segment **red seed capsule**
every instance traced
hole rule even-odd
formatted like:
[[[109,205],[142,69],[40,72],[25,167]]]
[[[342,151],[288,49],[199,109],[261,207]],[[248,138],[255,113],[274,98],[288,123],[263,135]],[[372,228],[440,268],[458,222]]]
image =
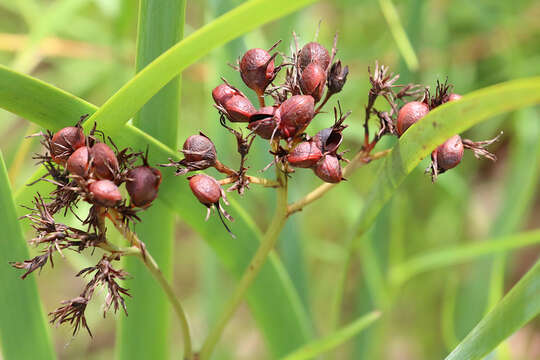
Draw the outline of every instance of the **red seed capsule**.
[[[263,93],[266,88],[274,78],[274,59],[267,51],[259,48],[255,48],[247,51],[242,58],[239,64],[240,72],[242,79],[246,85],[260,95]]]
[[[69,173],[73,175],[77,175],[85,179],[88,175],[89,167],[89,151],[88,147],[84,146],[79,148],[68,158],[67,163],[67,169]]]
[[[310,168],[316,165],[316,164],[322,157],[322,153],[319,147],[312,141],[305,141],[298,144],[287,156],[287,160],[293,167],[306,168]]]
[[[311,95],[314,99],[317,103],[321,98],[323,94],[326,81],[326,72],[319,64],[315,63],[311,63],[307,66],[306,66],[301,75],[300,82],[302,92],[306,95]]]
[[[93,197],[96,203],[103,206],[110,207],[117,205],[122,199],[121,193],[116,185],[112,181],[108,180],[97,180],[99,181],[92,182],[89,186],[89,190]]]
[[[209,166],[211,166],[211,162],[215,162],[217,156],[215,147],[212,141],[207,137],[201,134],[197,135],[193,135],[187,138],[183,146],[183,152],[185,156],[185,160],[188,162],[209,161],[210,162]]]
[[[226,100],[235,95],[241,95],[241,93],[230,86],[226,84],[222,84],[213,89],[212,94],[214,101],[219,105],[223,105]]]
[[[275,116],[279,126],[282,135],[287,138],[295,136],[298,131],[305,128],[311,121],[314,115],[314,100],[312,96],[308,95],[294,95],[282,103],[278,110],[276,111]]]
[[[54,134],[50,142],[50,150],[53,161],[59,164],[64,165],[71,154],[77,149],[85,145],[85,137],[83,131],[80,127],[65,127]]]
[[[317,164],[314,169],[315,174],[324,181],[328,183],[339,183],[342,179],[342,170],[340,165],[339,160],[336,156],[332,155],[325,155]]]
[[[276,108],[271,106],[261,108],[251,115],[249,121],[248,129],[252,130],[258,135],[262,138],[267,140],[271,138],[272,134],[276,128],[276,120],[274,117],[275,111],[276,113]]]
[[[424,103],[416,101],[413,101],[406,104],[399,110],[397,122],[397,131],[400,136],[412,125],[426,115],[429,111],[428,106]]]
[[[192,191],[196,198],[204,205],[209,206],[218,202],[222,195],[221,188],[218,182],[212,177],[205,174],[197,174],[189,179],[189,184]]]
[[[451,93],[448,98],[448,101],[452,101],[461,99],[463,97],[460,95],[455,93]]]
[[[446,170],[453,168],[458,165],[461,161],[464,153],[464,148],[461,137],[459,135],[455,135],[438,147],[436,151],[437,157],[437,164],[439,168]]]
[[[138,207],[142,207],[143,208],[149,206],[154,201],[158,194],[158,190],[162,179],[160,170],[147,166],[140,166],[129,170],[126,176],[130,179],[126,183],[126,188],[130,196],[132,204]]]
[[[104,179],[113,180],[117,171],[118,171],[119,167],[118,161],[115,154],[111,148],[104,143],[95,143],[91,149],[91,155],[93,158],[93,171],[95,176],[99,179]]]
[[[234,95],[227,99],[223,105],[228,115],[229,120],[233,122],[248,122],[251,115],[256,111],[255,109],[247,97],[240,95]]]
[[[310,42],[305,45],[301,50],[298,56],[300,66],[302,70],[306,68],[310,63],[315,63],[319,65],[325,72],[328,67],[330,62],[330,55],[327,49],[320,44],[316,42]]]

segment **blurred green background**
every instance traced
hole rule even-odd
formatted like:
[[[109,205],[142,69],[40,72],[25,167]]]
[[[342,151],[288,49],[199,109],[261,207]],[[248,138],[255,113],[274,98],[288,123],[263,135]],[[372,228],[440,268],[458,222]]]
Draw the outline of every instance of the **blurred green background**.
[[[469,152],[459,167],[441,176],[435,185],[423,172],[427,159],[411,174],[382,212],[351,267],[345,295],[343,322],[349,321],[375,308],[384,310],[383,319],[337,350],[336,359],[442,359],[486,313],[493,260],[489,257],[415,276],[398,289],[387,285],[388,268],[418,254],[454,245],[484,241],[492,237],[540,227],[540,199],[537,192],[540,163],[540,111],[539,107],[516,111],[473,128],[464,137],[482,141],[504,131],[503,139],[492,147],[499,161],[477,160]],[[377,60],[401,75],[400,83],[415,82],[433,86],[437,80],[449,80],[460,95],[495,83],[526,76],[540,75],[540,2],[532,0],[470,0],[395,1],[398,14],[420,63],[416,69],[407,67],[379,5],[387,1],[322,1],[250,33],[205,57],[183,73],[179,142],[201,130],[213,139],[223,162],[236,164],[235,140],[220,127],[210,94],[222,76],[242,90],[247,90],[236,72],[229,66],[249,47],[269,48],[278,39],[284,40],[278,50],[288,53],[292,31],[296,31],[302,44],[312,40],[321,20],[319,40],[330,49],[335,31],[339,34],[338,56],[350,69],[349,79],[339,98],[344,110],[352,110],[343,148],[358,150],[363,136],[362,122],[369,82],[366,68]],[[99,106],[134,75],[137,2],[128,0],[30,1],[0,0],[0,63],[58,86]],[[374,182],[376,162],[365,167],[322,199],[290,218],[280,238],[279,253],[313,321],[317,335],[330,332],[329,307],[348,242],[361,209],[365,193]],[[181,295],[191,319],[197,348],[236,284],[208,246],[179,218],[176,229],[174,285]],[[59,359],[111,359],[115,351],[115,320],[121,313],[103,319],[97,303],[88,312],[94,340],[82,333],[73,339],[69,328],[61,327],[51,330]],[[20,187],[35,169],[30,154],[39,150],[37,141],[24,140],[24,136],[40,130],[35,126],[0,109],[0,148],[5,155],[13,188]],[[235,316],[218,347],[215,359],[267,359],[269,354],[246,305]],[[54,271],[47,267],[37,279],[46,312],[53,310],[59,301],[77,294],[82,283],[74,276],[73,262],[57,261]],[[187,1],[186,35],[242,2],[240,1]],[[510,338],[507,355],[514,359],[540,359],[540,324],[537,319]],[[233,194],[263,229],[268,225],[274,206],[273,191],[253,186],[242,199]],[[506,260],[505,289],[509,289],[538,258],[540,247],[530,247],[511,253]],[[291,180],[290,199],[294,201],[321,183],[310,171],[300,169]],[[258,138],[248,162],[252,170],[260,170],[271,160],[266,144]],[[312,134],[334,122],[330,114],[317,117],[309,128]],[[179,330],[172,320],[171,345],[178,346]],[[379,144],[381,149],[392,145],[392,139]],[[204,217],[204,207],[192,209]]]

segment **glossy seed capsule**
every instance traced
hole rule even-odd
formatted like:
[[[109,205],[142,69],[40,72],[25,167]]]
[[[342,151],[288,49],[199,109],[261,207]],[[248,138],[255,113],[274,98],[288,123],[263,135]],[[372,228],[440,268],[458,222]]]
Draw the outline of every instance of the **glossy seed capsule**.
[[[108,207],[112,207],[118,204],[122,199],[121,193],[116,185],[112,181],[108,180],[97,180],[99,181],[92,182],[89,186],[89,191],[93,196],[94,201],[98,204],[104,206]]]
[[[397,122],[397,131],[400,136],[412,125],[422,118],[429,112],[429,108],[424,102],[413,101],[406,104],[399,110]]]
[[[230,86],[226,84],[220,84],[220,85],[213,89],[212,94],[214,101],[219,105],[223,105],[226,100],[235,95],[241,95],[238,91],[234,89]]]
[[[79,148],[68,158],[66,168],[70,174],[79,176],[83,178],[87,178],[89,171],[89,150],[87,146],[84,146]]]
[[[222,195],[220,186],[218,182],[212,177],[205,174],[197,174],[189,179],[189,184],[192,191],[196,198],[204,205],[209,206],[218,202]]]
[[[114,152],[109,146],[104,143],[96,143],[91,149],[91,155],[93,159],[93,171],[95,176],[99,179],[104,179],[113,180],[117,171],[118,171],[119,167],[118,161]]]
[[[215,161],[217,156],[215,147],[212,141],[207,137],[201,134],[196,134],[198,135],[193,135],[187,138],[183,145],[183,151],[185,158],[186,162],[211,161],[209,162]]]
[[[461,99],[463,97],[460,95],[455,93],[451,93],[448,98],[448,101],[453,101]]]
[[[147,207],[154,201],[158,194],[158,190],[162,179],[160,170],[147,166],[140,166],[129,170],[126,176],[130,179],[126,183],[126,189],[130,197],[132,204],[138,207]]]
[[[343,179],[341,166],[337,157],[333,155],[325,155],[317,164],[314,169],[315,174],[324,181],[328,183],[339,183]]]
[[[456,167],[461,161],[464,153],[464,148],[461,137],[459,135],[455,135],[438,147],[436,151],[437,157],[437,164],[439,168],[446,170]]]
[[[308,42],[300,51],[298,57],[299,63],[302,70],[306,68],[310,63],[315,63],[319,65],[325,72],[329,65],[330,61],[330,55],[328,51],[325,47],[320,44],[316,42]]]
[[[310,168],[316,165],[318,161],[322,158],[322,153],[320,148],[312,141],[305,141],[298,144],[287,156],[287,160],[293,167],[306,168]]]
[[[302,72],[300,80],[300,84],[302,92],[306,95],[311,95],[314,99],[317,103],[321,98],[323,94],[326,82],[326,72],[319,64],[315,63],[310,63]]]
[[[223,105],[228,115],[229,120],[233,122],[248,122],[250,117],[256,110],[251,103],[248,98],[242,95],[234,95],[226,100]]]
[[[249,50],[245,53],[240,61],[239,66],[241,77],[245,84],[259,95],[263,93],[266,88],[274,78],[274,61],[271,55],[266,50],[258,48],[254,48]]]
[[[275,116],[282,134],[287,138],[295,136],[299,130],[303,129],[312,121],[314,114],[314,100],[312,96],[308,95],[294,95],[282,103],[278,110],[276,112]]]
[[[65,166],[66,161],[75,150],[85,145],[85,137],[83,131],[80,127],[65,127],[54,134],[50,142],[50,146],[51,156],[54,162]]]

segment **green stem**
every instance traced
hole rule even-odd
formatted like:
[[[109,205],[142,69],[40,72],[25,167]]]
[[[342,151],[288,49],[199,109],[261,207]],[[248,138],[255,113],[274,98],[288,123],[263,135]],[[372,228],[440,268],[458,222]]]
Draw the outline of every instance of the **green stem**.
[[[202,347],[199,356],[199,360],[208,360],[210,357],[226,326],[242,301],[247,291],[261,269],[275,245],[278,238],[285,224],[287,217],[287,179],[283,172],[276,166],[277,179],[281,186],[277,188],[277,201],[276,208],[273,219],[263,238],[259,247],[244,273],[232,296],[227,303],[224,310],[215,327],[211,330]]]

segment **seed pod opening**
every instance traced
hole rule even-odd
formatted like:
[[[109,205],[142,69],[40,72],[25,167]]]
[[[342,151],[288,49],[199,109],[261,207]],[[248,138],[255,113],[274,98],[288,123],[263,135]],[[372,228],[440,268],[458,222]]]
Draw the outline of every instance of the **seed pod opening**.
[[[346,82],[349,70],[348,66],[342,67],[341,61],[338,61],[331,66],[330,73],[328,77],[328,91],[333,94],[338,93],[342,90],[343,87]]]
[[[306,95],[311,95],[314,99],[317,103],[322,97],[324,90],[326,82],[326,72],[319,64],[315,63],[310,63],[302,72],[300,79],[300,85],[302,92]]]
[[[112,181],[108,180],[97,180],[99,181],[92,182],[89,186],[89,191],[93,196],[94,201],[100,205],[108,207],[112,207],[118,204],[122,199],[121,193],[116,185]]]
[[[249,122],[248,129],[252,130],[263,139],[270,139],[277,125],[276,120],[274,117],[277,108],[270,106],[266,107],[262,107],[250,116]]]
[[[54,162],[65,166],[66,161],[75,150],[85,145],[85,137],[82,128],[78,127],[65,127],[54,134],[50,142],[50,146],[51,156]]]
[[[217,156],[215,147],[212,141],[208,137],[201,133],[198,135],[193,135],[187,138],[184,143],[182,152],[184,153],[186,162],[208,161],[210,167],[215,161]]]
[[[115,154],[113,150],[109,146],[104,143],[97,143],[91,148],[90,153],[93,159],[93,171],[95,176],[99,179],[104,179],[113,180],[115,176],[119,169],[119,164]]]
[[[226,100],[222,107],[226,110],[226,115],[228,115],[229,120],[233,122],[248,122],[250,117],[256,110],[251,103],[247,97],[240,95],[234,95]]]
[[[293,167],[306,168],[310,168],[316,165],[316,164],[323,156],[320,148],[312,141],[305,141],[298,144],[287,156],[287,160]]]
[[[265,49],[255,48],[247,51],[242,58],[239,64],[241,77],[245,84],[259,95],[263,94],[266,88],[274,78],[274,58]]]
[[[314,114],[314,100],[312,96],[308,95],[294,95],[282,103],[275,115],[277,121],[282,134],[287,138],[295,136],[299,130],[303,130],[312,121]]]
[[[342,142],[343,136],[340,130],[338,128],[337,130],[333,128],[326,128],[321,130],[314,136],[313,140],[322,151],[324,153],[328,153],[335,154]]]
[[[429,111],[429,107],[424,102],[413,101],[406,104],[399,110],[396,129],[400,137],[411,125],[412,125],[426,115]]]
[[[83,178],[87,178],[89,170],[89,160],[90,156],[89,154],[89,150],[87,146],[83,146],[74,151],[72,155],[68,158],[66,167],[69,173],[73,175],[77,175]]]
[[[459,135],[455,135],[438,147],[436,151],[437,161],[437,165],[440,169],[444,170],[448,170],[457,166],[461,162],[464,152],[464,148],[461,137]]]
[[[308,42],[300,51],[298,57],[299,63],[302,70],[306,68],[310,63],[315,63],[319,65],[325,72],[329,65],[330,61],[330,55],[328,51],[325,47],[320,44],[316,42]]]
[[[140,166],[129,170],[126,176],[130,179],[126,183],[126,188],[130,197],[132,204],[138,207],[147,207],[154,201],[158,194],[159,186],[161,182],[161,172],[154,168],[147,166]]]
[[[337,157],[333,155],[326,155],[315,165],[314,171],[317,176],[324,181],[328,183],[338,183],[343,179],[341,166]]]
[[[218,202],[222,195],[222,191],[221,187],[217,181],[212,177],[205,174],[198,174],[189,178],[189,184],[192,191],[196,198],[203,204],[208,207]]]

